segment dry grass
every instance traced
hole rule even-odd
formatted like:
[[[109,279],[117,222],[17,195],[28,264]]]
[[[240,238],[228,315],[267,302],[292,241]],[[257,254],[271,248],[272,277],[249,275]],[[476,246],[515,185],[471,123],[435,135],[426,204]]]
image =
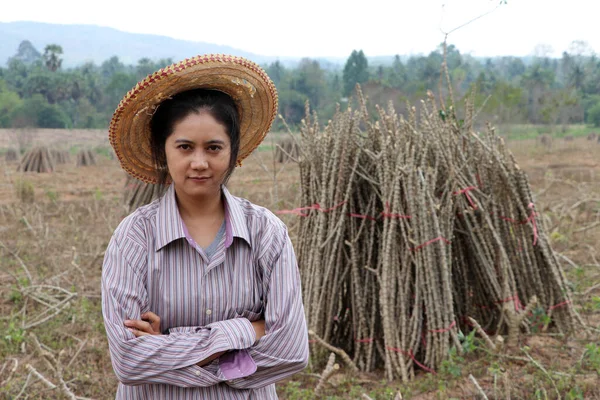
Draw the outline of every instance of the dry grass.
[[[98,399],[113,399],[117,384],[110,363],[101,315],[99,285],[103,252],[114,229],[125,214],[122,196],[125,178],[116,161],[105,157],[106,140],[104,132],[50,131],[36,134],[37,144],[66,148],[98,148],[98,165],[78,169],[74,162],[58,166],[52,174],[16,173],[16,163],[7,163],[0,158],[0,340],[0,399],[25,398],[57,399],[77,396]],[[453,357],[436,375],[422,374],[408,386],[398,382],[382,383],[382,373],[352,375],[344,365],[321,388],[323,394],[332,398],[362,398],[363,393],[375,399],[392,399],[399,389],[405,399],[474,398],[481,395],[468,377],[471,373],[489,398],[505,398],[508,391],[512,398],[558,398],[599,398],[600,349],[598,335],[579,333],[557,336],[537,332],[521,339],[519,351],[513,354],[491,354],[474,338],[464,340],[463,345],[473,347],[463,358]],[[549,151],[532,141],[508,143],[520,164],[528,172],[543,222],[575,292],[576,307],[590,325],[598,328],[600,324],[600,164],[600,145],[576,138],[573,142],[556,143]],[[232,178],[230,186],[233,193],[274,210],[299,207],[298,171],[294,164],[281,165],[273,162],[272,147],[268,139],[261,150],[247,160]],[[316,371],[308,370],[279,385],[280,398],[295,399],[312,398],[320,378]],[[16,196],[15,184],[24,181],[31,184],[35,194],[34,203],[21,203]],[[282,214],[293,235],[297,229],[297,217]],[[6,131],[0,131],[0,151],[11,147]]]

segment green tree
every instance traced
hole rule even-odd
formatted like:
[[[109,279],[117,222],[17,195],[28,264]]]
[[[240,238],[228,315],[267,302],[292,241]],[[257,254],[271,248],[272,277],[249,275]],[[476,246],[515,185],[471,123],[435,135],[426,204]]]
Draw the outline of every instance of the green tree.
[[[337,72],[333,74],[332,73],[330,80],[329,86],[330,86],[332,96],[335,101],[337,101],[341,96],[343,88],[342,87],[342,82],[338,73]]]
[[[288,124],[294,125],[299,123],[305,115],[305,104],[308,99],[307,96],[294,90],[288,89],[284,89],[279,92],[280,108],[280,112]]]
[[[12,114],[14,110],[20,107],[22,103],[22,101],[17,93],[8,90],[7,86],[4,80],[0,79],[0,128],[8,128],[11,126]]]
[[[46,128],[65,129],[71,126],[69,117],[66,114],[58,105],[51,105],[49,104],[41,109],[37,117],[37,123],[38,127],[42,128]]]
[[[489,87],[486,92],[476,87],[476,105],[481,104],[485,104],[483,111],[485,113],[484,118],[486,117],[493,120],[499,124],[520,122],[522,115],[523,104],[527,101],[524,97],[523,89],[517,85],[513,85],[504,80],[500,80]]]
[[[148,58],[143,58],[139,60],[138,59],[138,63],[136,67],[136,71],[137,79],[140,80],[144,78],[152,73],[157,69],[153,61]]]
[[[407,63],[407,68],[410,72],[407,80],[409,84],[406,90],[413,93],[418,92],[424,92],[427,90],[436,90],[438,87],[443,56],[437,52],[432,52],[426,57],[421,56],[417,57],[411,57]]]
[[[115,110],[119,102],[123,97],[137,82],[135,75],[122,72],[118,72],[113,75],[109,83],[105,89],[106,96],[109,103],[109,108]]]
[[[90,102],[87,98],[83,98],[77,102],[74,108],[74,112],[72,116],[73,124],[74,128],[92,129],[103,128],[108,122],[108,118],[104,118]]]
[[[541,111],[544,107],[544,102],[551,86],[554,82],[555,76],[554,71],[543,66],[543,63],[537,63],[532,66],[523,74],[521,78],[523,86],[528,89],[529,93],[528,108],[528,118],[530,122],[537,123],[543,122],[549,118],[542,115]]]
[[[22,61],[15,58],[11,58],[8,62],[7,68],[3,73],[3,78],[7,85],[8,89],[16,92],[22,97],[22,92],[25,81],[28,75],[28,68],[26,64]]]
[[[526,67],[522,59],[514,57],[506,57],[507,61],[507,66],[506,68],[508,76],[511,80],[512,79],[520,76],[525,73]]]
[[[587,120],[586,122],[595,126],[596,127],[600,127],[600,102],[598,102],[587,110]]]
[[[77,71],[82,79],[82,86],[83,96],[87,98],[96,108],[100,109],[104,98],[104,88],[102,84],[100,70],[97,66],[90,62],[87,62],[77,69]]]
[[[45,98],[40,94],[34,94],[31,98],[25,99],[20,107],[16,108],[11,114],[11,123],[12,127],[17,128],[33,127],[62,129],[70,127],[70,123],[69,118],[63,110],[56,104],[49,104]]]
[[[446,46],[446,57],[449,70],[453,70],[454,69],[461,66],[463,63],[462,57],[460,52],[453,43]],[[435,53],[439,54],[443,59],[443,43],[438,46],[438,48]]]
[[[363,51],[359,51],[353,50],[346,62],[343,72],[344,93],[347,97],[352,94],[357,83],[363,83],[369,80],[368,61]]]
[[[307,57],[301,60],[296,72],[294,75],[294,82],[291,88],[300,93],[304,94],[309,101],[311,106],[315,109],[319,107],[326,96],[326,85],[324,71],[321,69],[318,61],[308,59]]]
[[[125,73],[126,69],[123,63],[122,64],[117,56],[114,56],[109,59],[103,62],[100,68],[102,77],[103,77],[105,82],[110,82],[112,76],[118,73]]]
[[[396,88],[400,88],[406,83],[407,77],[407,72],[405,67],[401,60],[399,55],[395,55],[391,68],[389,70],[389,75],[387,79],[388,84],[392,87]]]
[[[62,60],[60,57],[63,53],[62,47],[56,44],[50,44],[45,47],[43,58],[46,66],[50,71],[55,72],[60,68],[62,64]]]
[[[287,69],[278,61],[274,61],[276,62],[270,64],[266,69],[267,73],[272,80],[276,87],[279,88],[281,83],[285,78],[287,74]]]

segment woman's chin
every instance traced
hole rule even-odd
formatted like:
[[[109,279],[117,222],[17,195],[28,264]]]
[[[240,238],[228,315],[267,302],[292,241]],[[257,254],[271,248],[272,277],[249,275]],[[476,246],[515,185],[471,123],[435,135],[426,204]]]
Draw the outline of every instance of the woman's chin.
[[[212,195],[217,195],[220,191],[220,185],[216,185],[210,180],[193,180],[189,179],[179,188],[182,189],[183,193],[191,197],[204,197]]]

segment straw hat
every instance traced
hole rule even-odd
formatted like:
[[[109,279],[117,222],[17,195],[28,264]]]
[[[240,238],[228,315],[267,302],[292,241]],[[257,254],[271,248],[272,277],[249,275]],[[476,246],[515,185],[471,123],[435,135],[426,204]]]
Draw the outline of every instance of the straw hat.
[[[238,165],[260,144],[268,132],[277,113],[278,98],[275,86],[265,72],[256,64],[243,58],[227,55],[213,54],[193,57],[164,68],[148,76],[127,93],[118,106],[112,118],[109,128],[109,139],[124,170],[136,178],[148,183],[156,183],[157,176],[150,145],[150,122],[153,114],[161,102],[180,92],[199,88],[218,90],[230,95],[237,106],[240,119],[240,148],[237,160]]]

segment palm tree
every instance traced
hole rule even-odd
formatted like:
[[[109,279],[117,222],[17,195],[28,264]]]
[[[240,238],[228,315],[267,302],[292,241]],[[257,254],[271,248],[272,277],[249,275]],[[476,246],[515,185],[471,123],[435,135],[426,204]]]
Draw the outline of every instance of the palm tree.
[[[64,53],[62,47],[56,44],[50,44],[45,47],[43,57],[46,66],[50,71],[54,72],[60,68],[62,63],[62,59],[58,57]]]

